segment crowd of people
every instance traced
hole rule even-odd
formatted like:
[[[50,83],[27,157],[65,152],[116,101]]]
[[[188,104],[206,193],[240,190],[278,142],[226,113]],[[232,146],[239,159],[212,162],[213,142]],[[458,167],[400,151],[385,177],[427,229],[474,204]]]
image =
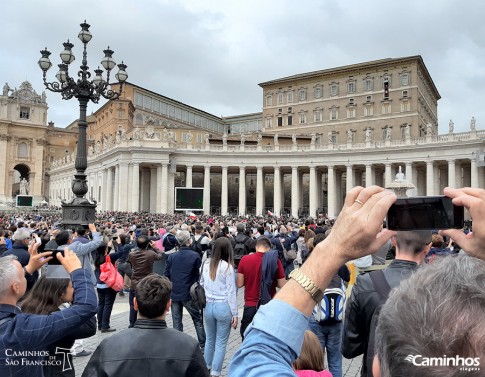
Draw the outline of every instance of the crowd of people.
[[[75,376],[73,368],[64,368],[64,356],[72,366],[72,356],[90,355],[81,341],[99,331],[114,333],[95,349],[82,376],[122,376],[163,374],[170,376],[221,376],[230,331],[239,327],[242,343],[232,360],[229,370],[229,376],[342,376],[342,357],[351,358],[363,355],[361,376],[431,376],[445,369],[448,376],[459,376],[466,368],[467,376],[481,375],[485,368],[485,292],[485,191],[478,189],[445,189],[445,195],[452,197],[455,204],[468,208],[475,228],[473,232],[458,230],[396,232],[383,228],[383,220],[396,195],[375,186],[368,188],[357,187],[348,192],[344,206],[335,222],[322,215],[315,219],[237,216],[232,217],[113,212],[99,213],[96,224],[70,230],[62,229],[59,215],[36,213],[0,213],[0,375],[46,376]],[[109,325],[115,297],[128,294],[130,307],[127,330],[119,331]],[[117,266],[123,283],[117,289],[103,277],[104,266],[111,263]],[[197,339],[184,334],[182,315],[184,308],[193,320]],[[348,267],[351,260],[360,272],[349,294],[350,271]],[[237,308],[237,290],[244,287],[244,308]],[[457,357],[451,366],[447,361],[423,362],[425,358],[438,358]],[[171,314],[173,329],[167,328],[166,316]],[[64,355],[58,349],[71,350]]]

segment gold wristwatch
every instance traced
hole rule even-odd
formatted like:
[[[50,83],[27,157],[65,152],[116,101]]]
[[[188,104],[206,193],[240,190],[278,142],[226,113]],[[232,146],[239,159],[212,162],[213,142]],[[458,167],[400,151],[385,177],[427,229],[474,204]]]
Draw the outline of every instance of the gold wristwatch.
[[[321,289],[309,278],[298,269],[294,269],[289,275],[289,278],[294,280],[298,283],[309,293],[312,298],[316,303],[320,303],[323,298],[323,293]]]

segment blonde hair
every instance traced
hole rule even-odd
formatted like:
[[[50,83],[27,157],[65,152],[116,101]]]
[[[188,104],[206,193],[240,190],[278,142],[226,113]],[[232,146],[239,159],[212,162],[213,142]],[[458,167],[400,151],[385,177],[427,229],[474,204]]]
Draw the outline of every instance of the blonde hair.
[[[294,370],[306,370],[321,371],[325,369],[324,360],[324,352],[320,343],[317,337],[314,333],[309,330],[306,330],[302,347],[300,355],[292,364]]]

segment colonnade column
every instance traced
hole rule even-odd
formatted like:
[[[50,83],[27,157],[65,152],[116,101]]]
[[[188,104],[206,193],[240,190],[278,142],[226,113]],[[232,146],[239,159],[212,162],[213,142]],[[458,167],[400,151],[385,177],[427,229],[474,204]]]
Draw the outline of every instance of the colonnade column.
[[[102,196],[101,201],[102,207],[101,205],[102,210],[107,210],[107,201],[109,189],[108,182],[108,173],[109,169],[103,169],[102,174]]]
[[[119,188],[118,209],[120,211],[126,211],[128,210],[127,206],[128,194],[127,196],[128,187],[127,182],[123,182],[120,178],[121,177],[128,178],[128,163],[120,163],[119,166],[117,183]]]
[[[119,165],[115,165],[114,170],[114,179],[113,188],[114,196],[113,201],[112,210],[117,211],[119,210]]]
[[[370,164],[366,164],[365,167],[366,168],[365,173],[365,186],[368,187],[372,186],[373,185],[373,181],[372,172],[373,174],[372,165]]]
[[[281,182],[282,184],[281,176],[280,167],[276,166],[274,169],[274,197],[273,201],[274,205],[273,211],[275,216],[280,216],[281,212],[282,191]]]
[[[150,210],[149,211],[154,214],[157,210],[157,201],[156,197],[157,193],[157,168],[150,168],[150,202],[149,200],[150,206]]]
[[[246,178],[245,167],[240,167],[239,172],[239,204],[238,202],[239,210],[239,215],[245,215],[246,213]]]
[[[426,196],[430,196],[434,195],[434,180],[433,161],[431,160],[426,162]]]
[[[191,188],[192,186],[192,165],[187,165],[186,168],[186,186],[187,188]]]
[[[6,200],[11,194],[11,186],[7,186],[8,182],[5,178],[6,178],[7,164],[7,142],[8,136],[2,134],[0,137],[0,173],[1,171],[0,178],[0,200]],[[57,196],[55,199],[57,200]]]
[[[405,173],[406,181],[410,183],[414,182],[413,181],[413,175],[412,162],[406,162],[405,165]]]
[[[209,215],[210,213],[210,166],[205,166],[204,169],[204,190],[203,199],[204,205],[203,203],[204,210],[204,214]]]
[[[222,166],[221,189],[221,214],[222,216],[226,216],[228,212],[228,167],[226,166]]]
[[[293,168],[292,166],[292,175],[291,196],[291,215],[294,217],[298,217],[298,212],[299,208],[298,206],[299,202],[299,198],[298,187],[299,189],[298,180],[298,167],[294,166]]]
[[[156,170],[156,196],[154,197],[156,202],[156,213],[163,213],[162,210],[162,194],[163,190],[162,185],[163,184],[162,177],[162,165],[158,163]],[[153,200],[153,198],[150,199]]]
[[[174,213],[175,207],[175,170],[173,173],[169,171],[168,178],[167,182],[168,180],[167,195],[166,193],[167,199],[167,213],[172,214]]]
[[[263,183],[264,185],[263,176],[263,167],[258,166],[257,168],[256,197],[256,215],[262,215],[264,202],[264,190]]]
[[[385,172],[384,187],[387,187],[392,181],[392,176],[391,163],[387,162],[385,164]]]
[[[167,198],[168,190],[168,164],[165,163],[165,164],[160,165],[162,166],[161,171],[161,186],[162,184],[161,191],[160,201],[161,213],[167,214],[168,212],[168,196]]]
[[[348,192],[354,187],[353,172],[353,168],[351,164],[347,164],[346,167],[346,191]]]
[[[456,169],[455,160],[448,160],[448,186],[451,188],[455,188],[456,186]]]
[[[309,215],[313,217],[316,215],[317,207],[317,194],[316,173],[316,167],[314,166],[310,166],[309,187]]]
[[[471,187],[473,188],[477,188],[479,187],[478,182],[478,171],[475,158],[473,158],[470,160],[471,178]]]
[[[132,191],[131,196],[132,194],[131,205],[131,211],[134,212],[138,212],[139,210],[139,199],[140,201],[139,194],[139,164],[137,163],[133,163],[132,168]]]
[[[106,199],[105,210],[107,210],[112,211],[114,206],[113,205],[113,195],[114,191],[113,178],[113,167],[112,169],[111,167],[107,169],[107,181],[106,188],[107,192]]]
[[[335,191],[335,175],[334,166],[329,164],[328,169],[328,181],[327,188],[328,192],[327,196],[328,202],[328,208],[327,212],[329,218],[335,218],[335,196],[336,198]]]

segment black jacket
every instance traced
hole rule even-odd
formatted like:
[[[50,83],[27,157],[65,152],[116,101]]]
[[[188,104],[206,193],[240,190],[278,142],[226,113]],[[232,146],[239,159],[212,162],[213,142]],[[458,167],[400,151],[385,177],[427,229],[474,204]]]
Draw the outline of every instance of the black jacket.
[[[351,297],[347,304],[342,335],[341,349],[343,356],[350,359],[358,356],[364,354],[361,375],[366,377],[368,368],[372,369],[372,365],[368,366],[366,364],[367,347],[372,317],[376,309],[380,304],[380,297],[375,288],[368,273],[358,276],[355,284],[352,289]],[[401,281],[411,276],[412,272],[417,269],[418,265],[414,262],[395,259],[383,272],[390,288],[398,287]]]
[[[165,320],[143,319],[138,319],[133,328],[124,330],[102,341],[94,353],[83,372],[82,377],[92,377],[96,376],[111,377],[155,376],[172,377],[208,377],[209,373],[201,351],[196,340],[187,334],[167,328]]]
[[[93,317],[74,330],[68,335],[49,347],[49,359],[52,363],[49,365],[43,367],[44,377],[75,377],[75,372],[72,354],[69,352],[56,352],[58,347],[68,350],[72,347],[76,339],[82,339],[90,337],[96,334],[96,318],[94,315]],[[64,359],[64,354],[66,355],[66,359]],[[58,361],[58,364],[54,363]]]
[[[22,267],[24,267],[28,265],[30,259],[30,255],[28,251],[28,247],[21,241],[15,241],[13,244],[11,249],[4,252],[2,256],[15,255]],[[26,295],[29,290],[30,291],[37,280],[39,275],[38,271],[34,271],[33,275],[25,274],[27,282]]]

